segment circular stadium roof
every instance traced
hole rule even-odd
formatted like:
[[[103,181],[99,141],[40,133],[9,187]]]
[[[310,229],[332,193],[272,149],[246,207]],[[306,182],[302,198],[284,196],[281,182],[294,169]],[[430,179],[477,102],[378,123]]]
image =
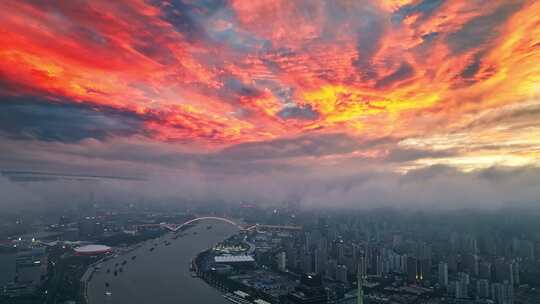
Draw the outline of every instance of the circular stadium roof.
[[[78,247],[74,249],[77,254],[81,254],[85,255],[92,254],[100,254],[109,252],[113,249],[112,248],[104,245],[88,245],[84,246]]]

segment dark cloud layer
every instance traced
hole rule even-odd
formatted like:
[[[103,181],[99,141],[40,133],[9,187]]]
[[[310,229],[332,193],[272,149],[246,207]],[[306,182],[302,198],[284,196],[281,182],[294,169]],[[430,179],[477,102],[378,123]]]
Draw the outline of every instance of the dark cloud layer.
[[[75,104],[60,100],[50,103],[42,97],[34,97],[28,96],[24,97],[0,96],[0,132],[12,138],[68,142],[78,141],[88,138],[104,139],[110,136],[125,136],[139,133],[144,130],[143,122],[138,115],[105,107],[93,106],[86,104]]]
[[[484,46],[497,37],[499,26],[504,23],[507,19],[521,7],[520,3],[516,1],[499,6],[493,13],[474,18],[457,31],[448,35],[447,41],[449,46],[455,54],[459,54],[474,48]]]
[[[376,86],[376,87],[381,88],[389,86],[394,84],[397,82],[405,80],[410,77],[414,75],[414,68],[409,64],[405,62],[403,62],[395,71],[377,81]]]
[[[402,7],[395,13],[393,17],[393,21],[402,22],[405,17],[412,15],[416,13],[420,13],[421,17],[419,21],[422,21],[430,17],[441,5],[445,3],[445,0],[424,0],[417,3],[412,5],[413,4],[406,5]]]

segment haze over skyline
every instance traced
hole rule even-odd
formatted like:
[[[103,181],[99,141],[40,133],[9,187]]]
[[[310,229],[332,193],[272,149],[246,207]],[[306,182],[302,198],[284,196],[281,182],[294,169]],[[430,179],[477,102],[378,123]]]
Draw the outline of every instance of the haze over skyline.
[[[509,204],[538,204],[540,177],[540,1],[445,1],[441,0],[359,1],[130,1],[1,1],[0,13],[3,23],[0,38],[0,191],[8,194],[2,204],[13,206],[46,206],[52,202],[71,200],[81,193],[96,192],[99,197],[139,199],[274,203],[297,202],[309,206],[331,207],[494,208]],[[82,175],[76,178],[19,182],[14,171],[25,171]],[[98,175],[116,178],[90,182],[84,178]]]

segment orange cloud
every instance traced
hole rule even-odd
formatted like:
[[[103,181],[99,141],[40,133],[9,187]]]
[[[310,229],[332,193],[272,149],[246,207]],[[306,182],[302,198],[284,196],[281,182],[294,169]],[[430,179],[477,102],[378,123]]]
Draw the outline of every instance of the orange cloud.
[[[3,95],[36,95],[130,111],[144,118],[148,136],[165,141],[194,141],[211,147],[296,136],[315,131],[323,133],[340,132],[367,138],[390,136],[402,138],[443,137],[473,120],[481,112],[538,99],[540,78],[540,4],[536,1],[491,1],[487,4],[463,1],[436,2],[420,1],[236,1],[201,4],[190,1],[90,1],[82,5],[69,2],[52,4],[4,0],[0,5],[0,14],[3,24],[0,34],[0,73]],[[537,129],[515,131],[517,136],[530,137]],[[478,157],[493,153],[482,150],[464,155]],[[531,148],[530,159],[538,159],[538,151]],[[465,137],[476,138],[472,131]],[[507,130],[501,133],[511,135],[513,131]],[[282,115],[286,111],[295,115]]]

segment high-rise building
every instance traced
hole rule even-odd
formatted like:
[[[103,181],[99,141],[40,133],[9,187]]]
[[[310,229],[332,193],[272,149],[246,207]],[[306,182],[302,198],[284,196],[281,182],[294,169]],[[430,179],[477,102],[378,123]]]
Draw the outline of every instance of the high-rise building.
[[[490,262],[485,261],[479,264],[479,277],[485,279],[491,279],[491,268],[492,266]]]
[[[456,273],[458,268],[457,265],[458,265],[457,260],[457,255],[453,252],[452,252],[448,255],[447,260],[448,268],[450,273]]]
[[[418,279],[419,281],[420,277],[418,273],[418,264],[417,259],[412,257],[408,257],[407,260],[407,282],[410,283],[415,283]]]
[[[327,261],[326,272],[326,276],[330,278],[335,279],[336,277],[337,262],[335,259],[331,259]]]
[[[310,273],[313,271],[312,266],[312,255],[309,253],[305,253],[302,257],[302,271],[305,273]]]
[[[486,299],[489,298],[490,294],[489,281],[486,279],[479,279],[477,282],[476,289],[476,293],[478,297],[482,299]]]
[[[392,241],[392,246],[394,249],[400,246],[401,246],[401,245],[403,241],[403,237],[400,235],[394,235]]]
[[[376,273],[375,274],[380,277],[381,276],[383,275],[383,258],[381,254],[380,253],[376,255],[375,260],[375,269]]]
[[[336,280],[346,284],[348,283],[347,274],[347,267],[344,265],[338,265],[337,267],[336,274]]]
[[[366,256],[361,256],[358,261],[357,274],[359,276],[363,278],[367,277],[367,261],[365,257]]]
[[[361,253],[360,250],[360,246],[356,244],[352,244],[352,262],[350,270],[357,270],[358,266],[358,261],[360,257]]]
[[[325,237],[329,236],[328,235],[328,231],[329,227],[327,221],[327,219],[322,217],[319,217],[318,222],[318,228],[321,234]]]
[[[463,272],[459,272],[461,273],[458,273],[458,281],[456,282],[456,286],[455,297],[459,299],[466,298],[468,297],[468,291],[470,280],[470,278],[468,274]]]
[[[442,288],[446,288],[448,285],[448,267],[447,263],[443,262],[440,262],[438,266],[438,281],[439,283]]]
[[[464,244],[463,248],[466,253],[475,254],[479,251],[478,250],[477,241],[475,237],[469,235],[465,237]]]
[[[464,262],[466,271],[471,275],[476,276],[478,276],[479,272],[479,267],[478,256],[475,254],[469,253],[471,254],[466,254],[464,257]]]
[[[287,267],[289,268],[296,269],[298,268],[298,252],[296,248],[295,249],[294,244],[292,244],[286,248],[287,263]]]
[[[314,258],[314,272],[318,274],[324,274],[326,270],[327,259],[327,255],[326,250],[320,247],[319,247],[315,249]]]
[[[470,278],[469,274],[464,272],[460,272],[459,274],[458,272],[458,280],[461,282],[465,282],[467,284],[471,283],[470,282]]]
[[[336,245],[336,255],[338,263],[343,264],[345,261],[344,247],[344,243],[343,240],[339,240]]]
[[[276,256],[277,267],[279,271],[286,271],[287,261],[286,256],[286,252],[283,251],[283,252],[278,253]]]
[[[509,265],[511,273],[511,278],[510,282],[515,286],[520,284],[520,278],[519,274],[520,270],[519,263],[520,262],[514,261],[509,264]]]
[[[508,281],[503,282],[505,283],[496,283],[492,284],[491,292],[492,300],[497,304],[513,304],[514,302],[513,287]]]
[[[407,273],[407,264],[408,256],[405,254],[404,254],[400,256],[400,272],[403,273]]]
[[[457,299],[461,299],[469,297],[468,296],[468,286],[465,282],[457,281],[456,284],[455,296]]]
[[[306,251],[310,251],[312,246],[312,236],[310,232],[306,232],[304,235],[304,250]]]
[[[361,261],[358,266],[357,275],[357,304],[363,304],[364,302],[364,296],[363,285],[366,277],[366,272],[365,259],[361,257]]]
[[[519,282],[519,266],[517,262],[508,262],[501,258],[495,262],[495,278],[498,283],[503,283],[501,282],[508,281],[511,285],[517,284],[515,281],[516,277]],[[513,270],[516,269],[517,271]]]

